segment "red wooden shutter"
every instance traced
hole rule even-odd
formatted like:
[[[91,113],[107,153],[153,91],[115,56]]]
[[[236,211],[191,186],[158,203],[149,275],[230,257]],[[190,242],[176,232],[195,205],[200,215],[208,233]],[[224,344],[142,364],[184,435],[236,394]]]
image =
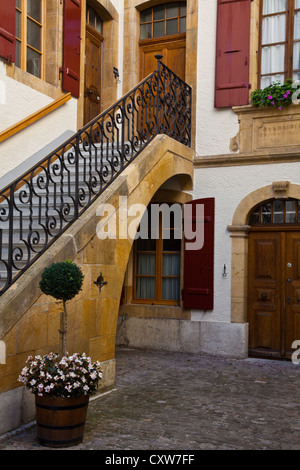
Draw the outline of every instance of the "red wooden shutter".
[[[15,0],[1,0],[0,3],[0,56],[4,58],[10,62],[15,62]]]
[[[250,20],[251,0],[218,0],[217,25],[216,58],[215,87],[215,107],[228,107],[248,104],[249,100],[249,62],[250,40]]]
[[[64,33],[63,56],[63,68],[59,70],[62,72],[62,88],[66,91],[71,92],[75,97],[79,97],[80,77],[80,51],[81,39],[80,35],[81,31],[81,0],[64,0]]]
[[[207,310],[213,310],[214,280],[214,214],[215,202],[214,198],[207,198],[192,201],[185,205],[184,222],[184,229],[187,234],[186,224],[191,222],[186,216],[186,206],[191,205],[192,209],[192,229],[194,233],[200,233],[200,224],[204,225],[204,243],[202,249],[187,249],[187,243],[191,243],[191,240],[184,239],[184,276],[183,299],[183,304],[184,308]],[[202,204],[204,207],[204,224],[202,218],[196,217],[197,213],[197,206]]]

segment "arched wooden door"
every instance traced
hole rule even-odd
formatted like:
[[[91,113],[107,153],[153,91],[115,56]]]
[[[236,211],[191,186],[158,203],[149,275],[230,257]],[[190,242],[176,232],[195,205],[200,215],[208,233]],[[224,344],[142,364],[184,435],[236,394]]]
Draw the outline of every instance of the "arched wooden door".
[[[293,352],[292,344],[295,340],[300,339],[300,202],[295,200],[276,200],[265,203],[255,210],[250,220],[252,227],[249,237],[248,288],[249,353],[256,356],[290,359]]]
[[[157,66],[156,54],[160,54],[163,56],[162,61],[166,65],[181,78],[185,79],[186,32],[186,1],[177,1],[169,3],[163,3],[147,9],[141,12],[140,19],[140,78],[142,79],[154,71]]]
[[[87,5],[86,31],[85,62],[85,80],[84,103],[84,122],[85,124],[89,122],[95,117],[100,114],[102,109],[101,102],[102,63],[102,47],[103,43],[102,28],[102,21],[93,8]]]

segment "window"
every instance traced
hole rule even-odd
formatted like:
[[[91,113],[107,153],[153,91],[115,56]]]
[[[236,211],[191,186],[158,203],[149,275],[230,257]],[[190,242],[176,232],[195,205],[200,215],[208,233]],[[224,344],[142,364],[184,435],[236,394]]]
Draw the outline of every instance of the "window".
[[[42,79],[43,53],[43,0],[16,0],[16,60],[15,65],[32,74]]]
[[[159,216],[158,236],[154,235],[156,232],[151,225],[151,211],[148,211],[146,216],[148,220],[148,238],[144,239],[140,238],[135,241],[134,248],[134,300],[142,303],[159,304],[178,305],[180,300],[180,269],[181,247],[181,222],[180,225],[180,234],[174,220],[174,214],[170,209],[170,219]]]
[[[186,2],[177,2],[179,1],[160,5],[158,5],[147,9],[141,12],[141,23],[140,28],[141,30],[140,39],[148,39],[178,34],[186,32]]]
[[[95,30],[102,35],[103,33],[103,23],[100,17],[99,16],[91,6],[87,5],[86,12],[86,23]]]
[[[295,80],[300,80],[300,0],[263,0],[261,3],[261,23],[260,46],[260,87],[264,88],[275,81],[283,82],[288,78]]]
[[[279,224],[293,224],[300,223],[300,201],[292,199],[278,199],[266,202],[261,205],[254,210],[250,218],[250,225],[256,226],[254,225]]]

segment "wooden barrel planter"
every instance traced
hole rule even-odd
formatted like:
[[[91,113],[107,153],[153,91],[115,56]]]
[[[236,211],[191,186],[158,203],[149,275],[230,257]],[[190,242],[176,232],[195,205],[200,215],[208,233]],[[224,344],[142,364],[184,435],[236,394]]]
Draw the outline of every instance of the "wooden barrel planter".
[[[37,433],[37,438],[40,444],[49,447],[68,447],[77,445],[83,441],[84,429],[88,407],[89,397],[84,396],[68,398],[36,396],[35,395],[36,411]]]

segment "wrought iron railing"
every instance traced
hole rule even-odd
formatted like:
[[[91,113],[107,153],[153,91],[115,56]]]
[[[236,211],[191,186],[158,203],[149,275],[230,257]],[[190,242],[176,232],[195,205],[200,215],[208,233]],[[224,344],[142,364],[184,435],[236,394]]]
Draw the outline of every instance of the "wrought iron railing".
[[[116,103],[107,110],[81,129],[61,146],[1,191],[0,200],[0,294],[4,293],[28,268],[90,205],[122,171],[153,139],[158,133],[164,133],[188,146],[191,144],[191,88],[160,61],[162,56],[157,55],[158,68]]]

